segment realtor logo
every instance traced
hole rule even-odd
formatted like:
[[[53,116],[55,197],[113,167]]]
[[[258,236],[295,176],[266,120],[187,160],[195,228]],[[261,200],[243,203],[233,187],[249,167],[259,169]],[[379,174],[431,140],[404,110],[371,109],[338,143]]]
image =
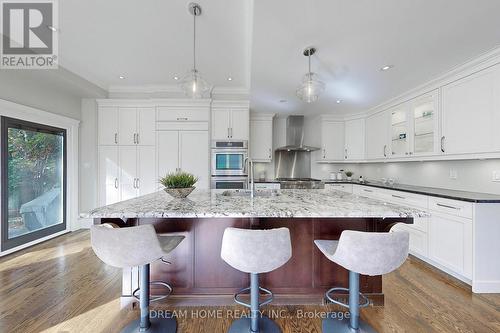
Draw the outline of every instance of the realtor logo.
[[[58,49],[57,14],[57,0],[0,0],[0,14],[1,22],[0,27],[2,36],[1,41],[1,56],[0,67],[12,69],[49,69],[58,67],[57,54]]]

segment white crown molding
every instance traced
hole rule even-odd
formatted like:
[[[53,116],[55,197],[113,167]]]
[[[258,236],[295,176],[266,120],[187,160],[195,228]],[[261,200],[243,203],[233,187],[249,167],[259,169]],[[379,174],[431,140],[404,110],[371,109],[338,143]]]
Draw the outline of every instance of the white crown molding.
[[[79,126],[80,121],[76,119],[46,111],[34,108],[21,104],[16,103],[6,100],[0,99],[0,115],[8,117],[17,118],[22,118],[28,121],[35,122],[52,126],[64,127]]]
[[[248,100],[213,100],[212,103],[212,107],[214,108],[221,107],[242,108],[249,109],[250,105],[250,101]]]
[[[273,113],[261,113],[251,112],[250,115],[250,120],[253,121],[259,121],[257,120],[265,121],[263,120],[267,121],[272,120],[275,116],[277,114]]]
[[[108,89],[108,93],[128,93],[132,94],[137,93],[155,94],[160,93],[183,93],[178,85],[111,85]],[[249,94],[249,89],[245,87],[219,87],[214,87],[211,94]]]
[[[114,99],[97,99],[96,101],[99,107],[166,107],[210,107],[213,99],[195,99],[163,98],[130,99],[120,98],[116,98]]]

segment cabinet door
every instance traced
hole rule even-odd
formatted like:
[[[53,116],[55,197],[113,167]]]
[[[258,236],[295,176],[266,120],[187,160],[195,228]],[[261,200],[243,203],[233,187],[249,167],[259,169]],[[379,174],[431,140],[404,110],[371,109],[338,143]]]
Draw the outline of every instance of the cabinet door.
[[[500,152],[500,132],[497,127],[500,122],[500,65],[496,65],[443,87],[443,108],[442,127],[444,139],[444,154],[478,153],[493,152]]]
[[[112,146],[100,146],[98,150],[99,171],[98,175],[99,185],[99,206],[108,205],[119,201],[119,170],[118,147]]]
[[[412,136],[410,154],[419,155],[429,155],[440,154],[439,147],[439,131],[438,96],[438,92],[434,91],[421,97],[417,98],[410,102],[410,118],[412,121]]]
[[[244,110],[232,110],[231,115],[231,123],[230,138],[233,140],[249,140],[249,109]]]
[[[250,123],[250,154],[252,159],[256,162],[270,162],[272,159],[272,143],[273,135],[272,120],[252,120]]]
[[[326,121],[321,124],[321,140],[322,144],[321,149],[321,160],[330,161],[339,161],[344,159],[344,141],[345,137],[344,132],[344,122],[338,122]]]
[[[230,109],[214,109],[212,112],[212,139],[217,140],[225,140],[230,139],[230,119],[231,113]]]
[[[138,194],[143,195],[155,192],[158,187],[158,182],[156,178],[156,151],[154,146],[137,146],[137,174],[138,182],[137,180]]]
[[[146,108],[137,108],[137,117],[138,121],[137,130],[138,137],[137,138],[137,144],[145,146],[149,145],[154,147],[155,143],[155,131],[156,111],[153,107]]]
[[[126,200],[137,197],[136,181],[137,177],[137,150],[135,146],[119,146],[119,161],[120,183],[120,200]]]
[[[180,167],[182,171],[185,171],[193,174],[199,178],[196,187],[202,189],[209,189],[209,171],[210,169],[209,164],[208,131],[181,131],[179,134]]]
[[[119,145],[135,145],[135,136],[137,132],[137,108],[119,108]]]
[[[344,159],[351,160],[361,160],[365,158],[365,119],[359,119],[355,120],[345,121],[345,144]]]
[[[388,112],[382,112],[369,117],[366,120],[366,131],[365,129],[366,137],[366,159],[382,159],[388,157],[389,151],[388,141],[389,133],[389,126]]]
[[[117,107],[99,107],[98,112],[98,145],[114,145],[118,144],[118,119],[119,119]]]
[[[472,220],[462,218],[445,214],[441,214],[433,211],[429,227],[429,257],[446,268],[452,271],[468,278],[472,278]]]
[[[158,174],[158,178],[164,177],[167,173],[176,172],[179,167],[179,131],[158,131],[157,134],[158,151],[157,152]]]
[[[409,143],[410,135],[409,131],[410,127],[409,116],[409,112],[408,104],[406,103],[402,105],[397,107],[390,110],[391,138],[391,157],[404,157],[409,155]]]

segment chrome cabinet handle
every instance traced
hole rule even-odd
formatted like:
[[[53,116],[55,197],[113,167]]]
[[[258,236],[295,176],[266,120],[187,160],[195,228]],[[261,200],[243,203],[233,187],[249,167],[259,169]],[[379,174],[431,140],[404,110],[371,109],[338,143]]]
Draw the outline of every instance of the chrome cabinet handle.
[[[327,149],[323,148],[323,159],[326,159],[326,150]]]
[[[413,152],[410,151],[409,154],[412,155],[413,155]]]
[[[460,208],[458,207],[456,207],[448,205],[437,203],[436,204],[436,205],[442,207],[456,210],[460,210]]]
[[[394,195],[393,193],[392,197],[401,199],[405,199],[407,198],[398,195]]]
[[[133,143],[136,144],[137,143],[136,138],[136,133],[134,133],[133,136]]]
[[[272,158],[271,153],[272,155],[272,150],[273,149],[269,148],[269,158],[271,159]]]
[[[184,120],[182,121],[186,121],[189,119],[186,117],[178,117],[177,120],[179,121]]]
[[[118,178],[115,178],[114,182],[114,186],[117,190],[118,188]]]
[[[349,149],[345,148],[345,159],[349,158],[348,157],[348,150]]]
[[[140,179],[138,178],[136,178],[136,188],[139,189],[140,187]]]
[[[227,128],[227,137],[230,138],[230,128]]]
[[[230,135],[230,138],[233,138],[233,129],[231,126],[230,131],[231,134]]]
[[[114,143],[117,144],[118,144],[118,133],[115,133],[114,136]]]
[[[405,152],[405,155],[409,155],[409,153],[407,152]]]
[[[135,143],[139,144],[139,133],[137,133],[136,136],[136,140],[137,142]]]
[[[135,190],[136,186],[136,178],[134,178],[133,183],[133,187]]]
[[[370,193],[374,191],[366,189],[363,189],[363,191],[367,192],[371,192]]]
[[[387,157],[386,151],[387,147],[387,145],[384,145],[383,149],[383,153],[384,157]]]
[[[444,144],[445,138],[445,136],[442,136],[441,139],[441,150],[444,154],[445,150]]]

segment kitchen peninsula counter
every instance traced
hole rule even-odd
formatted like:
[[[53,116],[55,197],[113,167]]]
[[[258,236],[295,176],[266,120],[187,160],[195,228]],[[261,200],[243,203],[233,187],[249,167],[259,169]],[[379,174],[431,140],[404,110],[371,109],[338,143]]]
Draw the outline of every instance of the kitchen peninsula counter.
[[[257,191],[254,199],[234,192],[227,195],[221,190],[195,190],[187,199],[174,199],[163,191],[96,209],[81,216],[94,219],[95,224],[111,222],[123,227],[152,224],[158,233],[173,233],[185,235],[185,239],[166,259],[171,265],[158,261],[151,265],[151,280],[162,280],[173,284],[174,294],[169,301],[175,304],[221,304],[221,299],[230,304],[234,293],[249,284],[248,275],[238,271],[226,264],[220,257],[222,234],[227,227],[254,229],[264,229],[286,227],[290,230],[292,245],[292,257],[287,264],[272,272],[261,275],[262,286],[272,290],[276,296],[287,304],[308,303],[322,304],[324,292],[333,286],[348,286],[348,271],[326,259],[314,245],[316,239],[336,240],[344,230],[355,230],[369,232],[388,232],[395,223],[413,223],[413,217],[428,216],[424,211],[335,191],[321,190],[297,190]],[[361,291],[367,294],[375,304],[383,304],[382,276],[361,276]],[[123,270],[122,301],[133,302],[132,291],[138,286],[139,276],[137,267]]]

